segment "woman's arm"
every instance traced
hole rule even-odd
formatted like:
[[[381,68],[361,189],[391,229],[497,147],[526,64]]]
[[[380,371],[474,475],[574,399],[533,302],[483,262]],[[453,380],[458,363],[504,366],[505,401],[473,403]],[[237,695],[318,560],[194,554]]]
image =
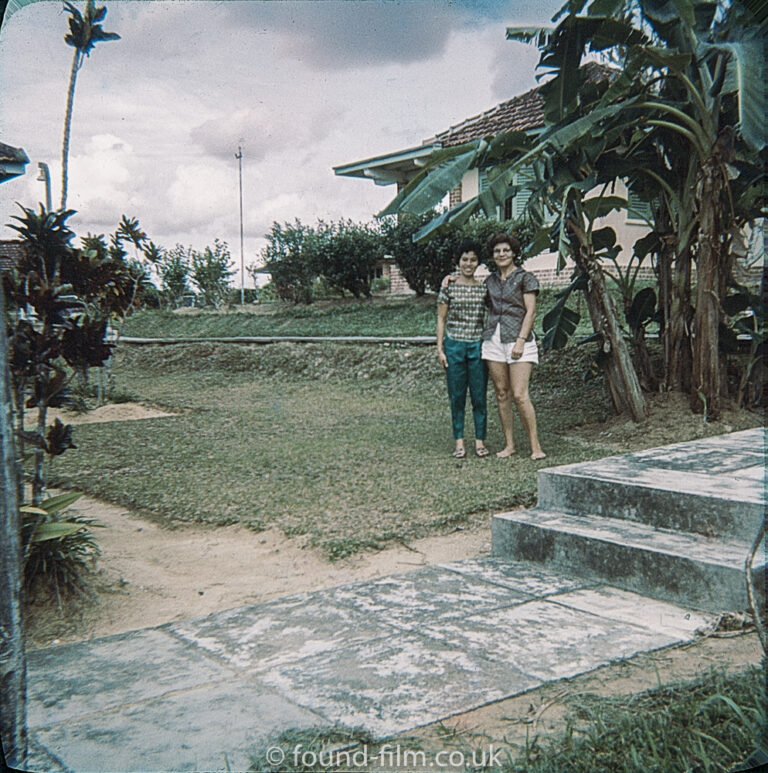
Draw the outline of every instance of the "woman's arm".
[[[512,350],[512,357],[516,359],[522,356],[525,344],[533,328],[535,318],[536,310],[537,293],[533,292],[528,292],[523,294],[523,300],[525,308],[525,315],[522,322],[520,331]]]
[[[444,369],[448,367],[447,358],[444,352],[443,344],[445,331],[445,326],[448,310],[448,304],[440,303],[437,306],[437,329],[436,333],[437,341],[437,352],[438,360]]]

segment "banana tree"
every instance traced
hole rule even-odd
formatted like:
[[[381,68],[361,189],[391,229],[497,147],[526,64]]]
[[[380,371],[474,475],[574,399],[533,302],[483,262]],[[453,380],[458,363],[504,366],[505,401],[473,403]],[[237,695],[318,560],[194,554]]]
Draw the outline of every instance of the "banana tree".
[[[723,237],[738,218],[759,213],[765,133],[761,76],[763,35],[746,24],[742,11],[733,5],[695,0],[572,0],[556,18],[566,14],[554,29],[509,29],[508,38],[536,43],[542,51],[539,66],[553,76],[541,89],[547,126],[534,140],[509,132],[442,152],[389,207],[404,210],[425,205],[445,183],[456,184],[466,168],[492,166],[491,183],[482,194],[450,210],[420,234],[427,239],[431,230],[470,217],[476,210],[497,206],[514,193],[513,173],[532,161],[544,168],[543,183],[548,185],[562,172],[585,178],[594,172],[598,183],[622,179],[635,191],[646,189],[646,198],[660,201],[655,220],[664,279],[665,339],[672,385],[680,384],[682,372],[691,372],[692,406],[714,420],[719,414],[721,392],[718,329],[729,269],[728,245]],[[579,66],[585,54],[599,52],[621,66],[608,76],[608,83],[588,83]],[[690,310],[691,258],[697,262],[697,292],[695,316]],[[671,365],[669,360],[683,354],[692,341],[691,368]],[[602,267],[594,266],[596,287]],[[431,168],[439,168],[439,175],[427,176]]]
[[[382,214],[398,211],[418,211],[434,202],[460,180],[466,170],[474,166],[488,170],[488,187],[475,197],[446,212],[423,229],[415,238],[426,239],[441,229],[463,223],[480,211],[491,217],[518,189],[513,183],[516,171],[533,165],[535,195],[531,196],[530,207],[543,221],[547,216],[543,208],[557,214],[557,242],[561,269],[567,257],[572,257],[581,271],[588,276],[587,302],[595,331],[603,335],[606,358],[606,375],[614,405],[619,412],[628,410],[634,420],[639,421],[645,417],[645,404],[622,331],[600,267],[599,254],[602,245],[593,241],[594,221],[605,214],[600,207],[614,208],[618,200],[599,197],[602,205],[586,198],[586,194],[600,182],[594,161],[606,150],[602,134],[610,131],[612,119],[627,104],[639,100],[641,95],[628,97],[620,104],[608,104],[586,111],[577,104],[578,117],[566,123],[549,127],[535,138],[520,132],[508,132],[436,153],[431,162],[398,196]],[[575,78],[579,92],[604,93],[611,83],[590,84],[585,73],[580,71]],[[568,155],[568,149],[579,147],[578,155]],[[432,177],[429,169],[437,169]]]
[[[89,56],[96,42],[121,39],[117,33],[104,31],[100,23],[106,17],[107,8],[94,6],[93,0],[87,0],[84,15],[70,2],[65,2],[64,6],[70,15],[69,22],[69,32],[63,40],[75,49],[71,66],[65,115],[62,149],[62,184],[60,209],[64,210],[66,206],[68,187],[68,164],[72,118],[75,88],[78,73],[84,61],[84,57]]]

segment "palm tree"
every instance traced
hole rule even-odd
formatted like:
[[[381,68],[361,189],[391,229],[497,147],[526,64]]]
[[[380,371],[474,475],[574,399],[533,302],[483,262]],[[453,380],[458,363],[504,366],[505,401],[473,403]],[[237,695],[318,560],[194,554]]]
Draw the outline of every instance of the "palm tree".
[[[65,9],[70,13],[69,24],[70,32],[64,38],[66,43],[75,49],[71,68],[64,126],[62,153],[62,184],[60,209],[64,210],[66,206],[68,183],[68,161],[73,103],[77,75],[85,56],[89,56],[90,52],[98,41],[117,40],[121,37],[116,33],[103,31],[100,23],[106,17],[107,7],[96,7],[92,0],[87,0],[84,15],[70,2],[64,2]]]

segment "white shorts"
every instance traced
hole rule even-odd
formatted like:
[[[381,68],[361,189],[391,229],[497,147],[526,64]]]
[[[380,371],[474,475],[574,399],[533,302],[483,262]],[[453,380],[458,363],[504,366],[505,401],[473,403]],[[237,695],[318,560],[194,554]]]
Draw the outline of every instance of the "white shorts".
[[[482,346],[482,358],[489,361],[502,362],[509,364],[524,362],[530,362],[536,364],[539,362],[538,347],[534,336],[533,340],[527,341],[524,345],[523,353],[520,358],[513,358],[511,355],[515,342],[506,343],[502,343],[500,332],[500,325],[497,325],[491,340],[484,340]]]

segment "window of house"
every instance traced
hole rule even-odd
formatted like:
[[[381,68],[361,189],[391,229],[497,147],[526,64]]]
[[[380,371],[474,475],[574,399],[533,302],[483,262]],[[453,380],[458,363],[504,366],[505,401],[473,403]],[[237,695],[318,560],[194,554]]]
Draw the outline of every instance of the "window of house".
[[[652,204],[643,200],[635,193],[629,190],[627,198],[628,202],[627,213],[627,221],[640,221],[645,222],[652,219]]]
[[[531,191],[526,185],[535,179],[531,168],[525,168],[520,171],[515,173],[513,179],[513,185],[519,188],[516,195],[508,198],[505,202],[502,213],[501,208],[497,212],[497,216],[506,220],[518,219],[523,216],[527,205],[531,195]],[[482,169],[479,174],[479,187],[480,193],[489,187],[488,174],[489,169]]]

